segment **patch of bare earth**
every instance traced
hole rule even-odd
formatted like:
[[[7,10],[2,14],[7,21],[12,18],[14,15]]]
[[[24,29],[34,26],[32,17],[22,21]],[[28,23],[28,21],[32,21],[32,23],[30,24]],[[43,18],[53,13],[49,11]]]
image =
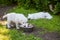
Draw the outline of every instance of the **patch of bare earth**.
[[[60,40],[60,33],[56,32],[48,32],[47,34],[46,32],[43,36],[44,40]]]
[[[30,35],[31,34],[35,35],[35,36],[43,39],[44,40],[60,40],[60,33],[56,32],[49,32],[44,30],[46,29],[42,28],[36,28],[33,32],[29,33],[26,33],[26,35]]]
[[[2,16],[8,13],[9,10],[15,8],[15,5],[5,6],[1,6],[0,4],[0,20],[2,20]]]

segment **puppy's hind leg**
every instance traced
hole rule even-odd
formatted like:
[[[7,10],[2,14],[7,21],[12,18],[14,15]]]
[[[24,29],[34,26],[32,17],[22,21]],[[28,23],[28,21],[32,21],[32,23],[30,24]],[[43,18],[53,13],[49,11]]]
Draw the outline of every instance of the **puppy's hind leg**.
[[[17,22],[16,24],[16,28],[19,29],[19,26]]]

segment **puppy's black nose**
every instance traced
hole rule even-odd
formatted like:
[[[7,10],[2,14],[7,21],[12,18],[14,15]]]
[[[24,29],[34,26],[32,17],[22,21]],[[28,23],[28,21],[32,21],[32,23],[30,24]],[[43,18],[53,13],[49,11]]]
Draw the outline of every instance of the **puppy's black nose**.
[[[19,23],[17,24],[21,25],[23,24]]]
[[[30,20],[30,19],[31,18],[27,19]]]

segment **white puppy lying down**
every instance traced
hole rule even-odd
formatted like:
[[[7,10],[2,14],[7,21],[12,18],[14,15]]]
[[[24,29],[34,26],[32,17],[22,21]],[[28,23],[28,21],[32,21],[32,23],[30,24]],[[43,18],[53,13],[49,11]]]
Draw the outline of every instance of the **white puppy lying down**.
[[[52,19],[52,16],[47,12],[37,12],[39,13],[29,14],[28,15],[28,19],[37,19],[41,18]]]
[[[27,22],[29,20],[22,14],[18,14],[14,13],[10,13],[3,16],[3,18],[6,18],[7,16],[7,25],[9,29],[10,27],[10,23],[11,21],[15,23],[16,24],[16,28],[19,29],[18,25],[19,23],[22,24]]]

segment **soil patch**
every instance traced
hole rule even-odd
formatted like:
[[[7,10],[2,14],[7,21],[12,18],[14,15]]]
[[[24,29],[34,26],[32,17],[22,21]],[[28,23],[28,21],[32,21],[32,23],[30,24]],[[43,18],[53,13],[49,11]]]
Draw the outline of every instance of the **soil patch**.
[[[27,35],[33,34],[34,36],[42,38],[44,40],[60,40],[60,33],[56,32],[49,32],[45,30],[47,29],[41,28],[36,28],[33,32],[29,33],[24,33]]]
[[[49,32],[43,35],[44,40],[60,40],[60,33],[56,32]]]
[[[9,6],[0,6],[0,20],[4,20],[2,18],[3,15],[7,14],[7,12],[11,9],[15,7],[15,5],[11,5]]]

